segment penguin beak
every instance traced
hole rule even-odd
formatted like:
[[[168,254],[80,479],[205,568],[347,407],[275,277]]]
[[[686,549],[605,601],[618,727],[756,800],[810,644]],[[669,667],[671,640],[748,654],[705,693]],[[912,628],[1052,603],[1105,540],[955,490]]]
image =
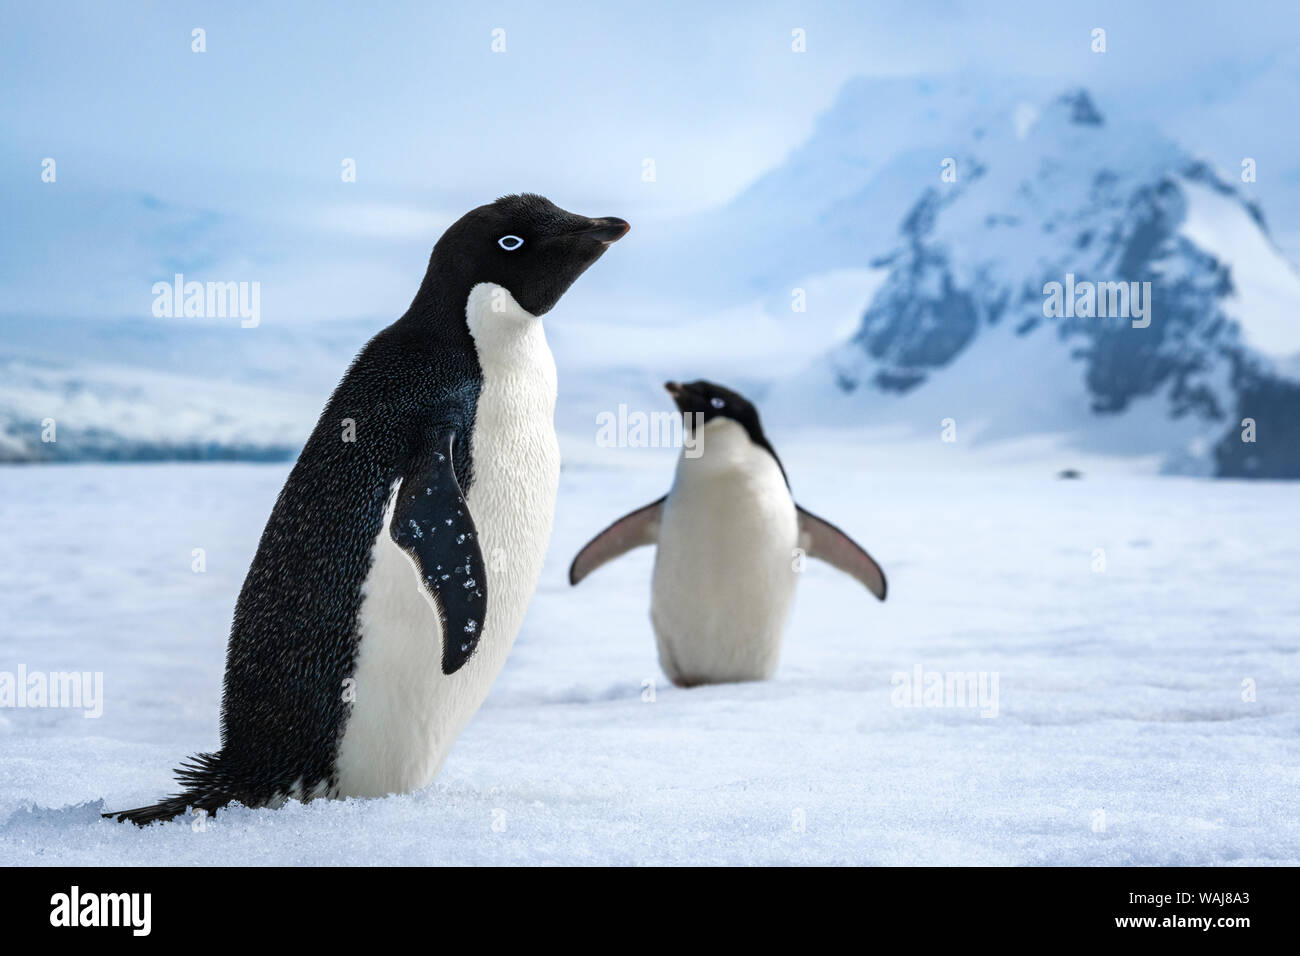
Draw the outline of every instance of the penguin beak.
[[[690,394],[686,386],[678,382],[670,381],[665,383],[664,388],[672,398],[679,411],[686,414],[690,409],[691,405]]]
[[[607,246],[618,240],[629,231],[631,225],[624,220],[616,217],[601,218],[589,220],[589,225],[578,230],[576,234],[592,238]]]

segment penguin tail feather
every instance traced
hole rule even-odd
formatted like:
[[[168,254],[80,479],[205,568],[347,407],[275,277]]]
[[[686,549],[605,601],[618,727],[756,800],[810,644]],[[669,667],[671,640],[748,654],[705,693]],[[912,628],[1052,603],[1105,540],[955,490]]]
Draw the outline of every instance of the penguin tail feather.
[[[219,777],[219,754],[199,754],[176,769],[175,774],[186,789],[153,805],[128,810],[103,813],[103,817],[131,823],[143,827],[155,822],[169,820],[186,813],[192,808],[211,814],[237,798],[225,794],[216,784]]]

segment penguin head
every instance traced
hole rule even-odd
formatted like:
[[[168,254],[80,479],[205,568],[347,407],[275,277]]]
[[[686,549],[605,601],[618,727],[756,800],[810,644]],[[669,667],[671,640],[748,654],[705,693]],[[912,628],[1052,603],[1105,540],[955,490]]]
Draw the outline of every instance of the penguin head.
[[[537,317],[549,311],[574,281],[631,228],[626,221],[613,217],[595,219],[568,212],[537,194],[508,195],[472,210],[447,229],[434,248],[430,263],[430,274],[452,288],[469,289],[480,283],[493,283],[506,289],[520,306]]]
[[[742,428],[752,444],[765,450],[773,458],[785,478],[784,467],[763,431],[757,410],[751,402],[737,392],[707,380],[697,380],[689,383],[667,382],[665,386],[684,418],[684,427],[693,434],[697,427],[707,429],[711,423],[722,421],[733,422]]]
[[[753,404],[738,393],[720,385],[704,380],[698,380],[690,383],[666,382],[665,388],[671,396],[689,427],[694,427],[698,421],[706,425],[716,419],[726,419],[738,423],[753,437],[763,435],[757,411]],[[703,418],[695,418],[698,413]]]

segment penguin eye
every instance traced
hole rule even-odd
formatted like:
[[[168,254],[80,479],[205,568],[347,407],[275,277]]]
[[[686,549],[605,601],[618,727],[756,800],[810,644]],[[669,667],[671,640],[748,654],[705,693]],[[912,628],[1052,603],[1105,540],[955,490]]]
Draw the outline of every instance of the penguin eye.
[[[713,397],[710,401],[711,405],[716,409],[720,409],[724,407],[726,403],[722,399],[717,397]]]
[[[504,251],[514,251],[520,248],[524,244],[524,240],[520,237],[513,235],[507,235],[502,237],[498,240],[498,244]]]

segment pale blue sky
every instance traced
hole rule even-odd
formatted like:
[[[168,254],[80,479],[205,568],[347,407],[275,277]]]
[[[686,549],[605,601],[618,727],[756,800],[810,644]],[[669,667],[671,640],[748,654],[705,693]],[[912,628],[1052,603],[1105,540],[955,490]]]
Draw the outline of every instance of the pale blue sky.
[[[393,186],[491,194],[527,177],[543,188],[637,200],[641,159],[655,157],[660,175],[655,202],[677,209],[727,199],[799,142],[850,75],[947,72],[964,68],[1043,75],[1055,86],[1074,80],[1102,85],[1155,83],[1198,74],[1215,61],[1294,45],[1296,4],[1146,3],[969,3],[910,0],[885,4],[505,3],[56,4],[4,10],[0,58],[5,93],[0,122],[7,148],[26,159],[62,154],[77,175],[165,194],[252,172],[269,184],[290,180],[335,180],[340,156],[357,157],[361,176]],[[1090,54],[1087,35],[1095,25],[1109,30],[1105,60]],[[190,29],[206,28],[208,52],[190,53]],[[807,53],[789,51],[794,27],[807,30]],[[491,30],[506,30],[507,53],[491,53]]]
[[[1217,78],[1297,46],[1296,4],[1229,5],[1202,2],[1049,4],[909,0],[898,3],[409,3],[351,4],[71,3],[0,10],[0,173],[14,188],[0,201],[3,309],[93,312],[98,302],[121,303],[113,283],[131,290],[170,263],[274,262],[287,242],[329,242],[332,255],[348,257],[347,243],[392,242],[396,273],[415,271],[444,224],[466,208],[508,191],[534,190],[593,213],[616,213],[637,222],[709,208],[733,196],[803,141],[844,82],[854,75],[936,74],[963,70],[1042,77],[1045,97],[1074,82],[1104,91],[1183,96],[1198,82],[1212,99]],[[38,181],[44,156],[58,161],[58,196]],[[1106,57],[1089,52],[1089,32],[1098,25],[1109,31]],[[338,172],[345,156],[357,160],[358,183],[343,189]],[[190,30],[206,29],[207,53],[191,53]],[[657,182],[648,189],[640,173],[645,157],[656,161]],[[807,30],[807,53],[791,53],[791,30]],[[493,28],[505,29],[507,53],[491,52]],[[1292,123],[1296,104],[1277,104],[1277,124]],[[141,205],[173,214],[139,220]],[[388,282],[388,276],[360,271],[356,281]],[[60,278],[78,269],[82,288]]]

